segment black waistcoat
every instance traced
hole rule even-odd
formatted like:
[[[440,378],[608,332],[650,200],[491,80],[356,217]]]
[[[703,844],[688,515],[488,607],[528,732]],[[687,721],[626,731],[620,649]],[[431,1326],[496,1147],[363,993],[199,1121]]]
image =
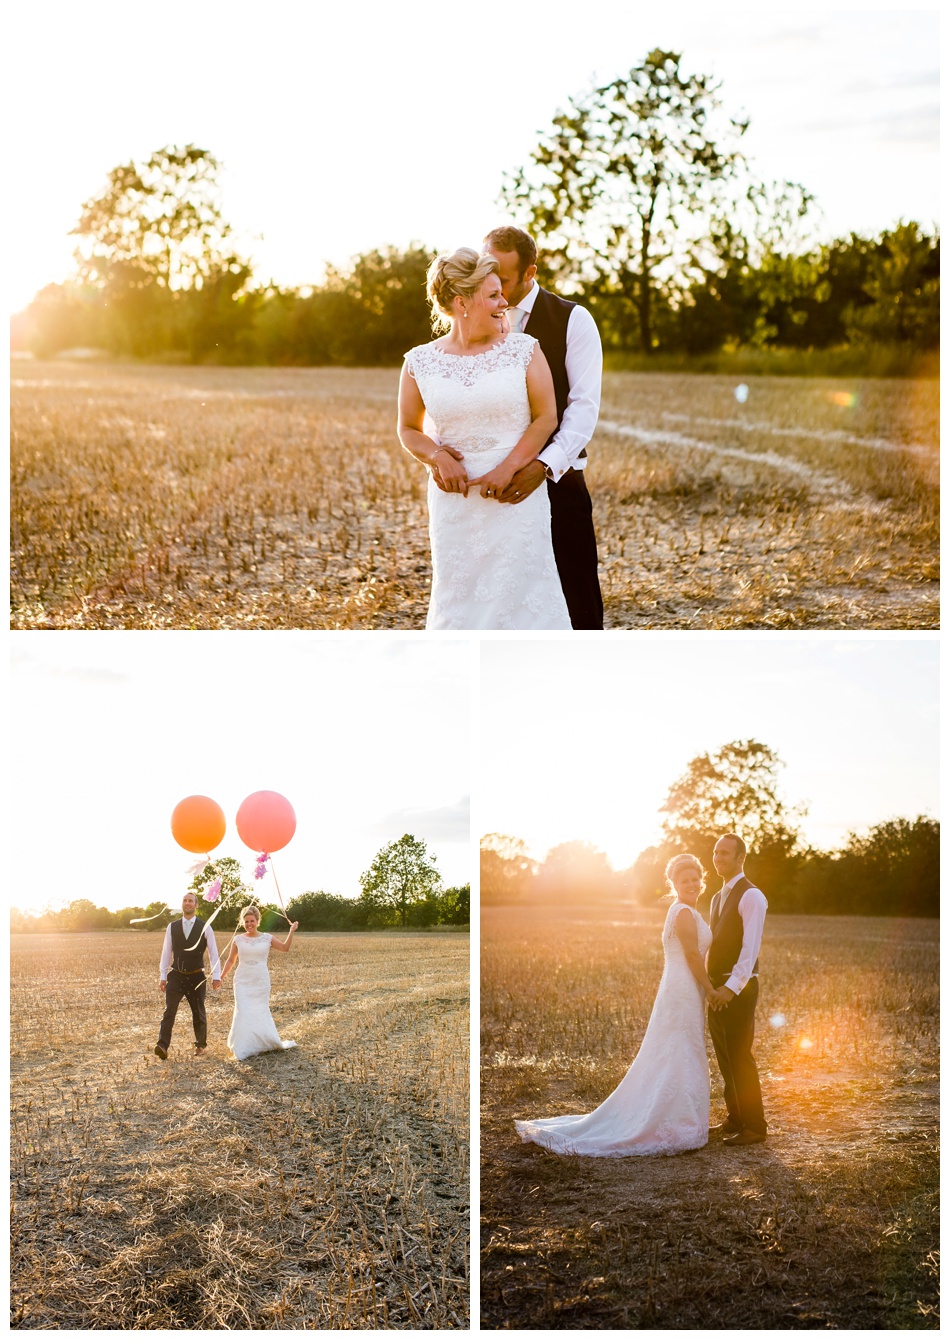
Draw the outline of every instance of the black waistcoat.
[[[567,405],[570,390],[566,367],[567,327],[574,304],[540,287],[523,332],[537,339],[550,367],[554,384],[558,422],[559,426]],[[579,455],[586,456],[586,447]]]
[[[713,936],[707,959],[707,971],[714,986],[723,985],[732,973],[742,949],[744,924],[737,908],[744,892],[754,886],[743,874],[732,888],[724,906],[720,903],[709,921]],[[752,970],[755,974],[758,970],[758,958]]]
[[[205,947],[205,941],[202,934],[205,924],[201,918],[196,916],[190,935],[185,938],[182,920],[177,920],[171,924],[171,933],[173,960],[172,966],[176,971],[189,972],[203,971],[203,962]]]

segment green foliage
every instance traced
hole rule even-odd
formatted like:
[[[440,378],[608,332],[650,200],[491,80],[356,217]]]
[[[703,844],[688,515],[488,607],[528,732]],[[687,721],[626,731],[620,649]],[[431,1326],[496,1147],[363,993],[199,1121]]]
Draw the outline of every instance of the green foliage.
[[[654,303],[657,290],[683,270],[702,235],[700,220],[721,213],[727,185],[742,174],[745,162],[738,146],[748,122],[722,116],[718,87],[708,76],[683,74],[681,54],[656,49],[627,74],[569,101],[567,111],[558,113],[528,162],[506,181],[501,197],[543,247],[546,276],[558,282],[577,282],[612,301],[617,328],[626,337],[637,325],[641,350],[648,352],[654,347]]]
[[[370,925],[386,925],[395,921],[402,926],[435,924],[438,919],[438,899],[441,892],[441,878],[436,867],[429,857],[424,843],[405,833],[400,839],[390,843],[378,852],[369,870],[360,876],[361,898]]]
[[[440,910],[440,924],[454,925],[468,925],[470,921],[470,884],[448,888],[442,896]]]
[[[882,234],[877,244],[868,250],[866,270],[862,286],[864,301],[856,303],[847,312],[850,338],[861,342],[908,344],[921,348],[934,348],[939,341],[939,239],[926,236],[916,223],[910,222]]]
[[[298,921],[301,931],[341,931],[365,929],[368,923],[367,909],[361,902],[321,891],[303,893],[292,900],[287,907],[289,919]]]
[[[940,823],[922,815],[915,819],[897,818],[880,823],[863,834],[852,833],[841,851],[808,853],[778,910],[831,912],[839,914],[939,917]]]
[[[194,877],[188,889],[196,895],[196,914],[206,921],[217,913],[213,929],[232,930],[237,927],[241,908],[251,903],[259,905],[254,888],[244,883],[241,874],[241,864],[236,858],[224,856],[212,860],[202,872]],[[209,903],[201,894],[218,877],[222,882],[219,898]]]

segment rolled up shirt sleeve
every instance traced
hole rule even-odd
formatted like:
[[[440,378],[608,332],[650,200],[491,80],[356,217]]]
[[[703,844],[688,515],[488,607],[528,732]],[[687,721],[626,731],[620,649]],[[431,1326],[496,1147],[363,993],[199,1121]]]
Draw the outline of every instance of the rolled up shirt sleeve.
[[[160,980],[163,982],[167,980],[167,975],[172,963],[172,953],[171,924],[166,928],[160,962]]]
[[[565,365],[569,386],[567,405],[554,438],[539,454],[539,459],[551,469],[555,482],[572,468],[583,468],[585,460],[579,456],[594,434],[599,414],[601,392],[603,357],[600,336],[594,319],[586,309],[578,305],[572,309],[568,323]]]
[[[741,951],[731,975],[724,985],[737,996],[750,980],[759,954],[768,904],[764,894],[758,889],[753,887],[746,890],[740,899],[738,909],[743,925],[743,938]]]

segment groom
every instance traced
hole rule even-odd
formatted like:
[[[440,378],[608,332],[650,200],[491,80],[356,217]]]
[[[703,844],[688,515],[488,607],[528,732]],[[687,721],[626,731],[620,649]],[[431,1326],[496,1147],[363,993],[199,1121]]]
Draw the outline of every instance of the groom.
[[[708,1013],[709,1029],[724,1082],[727,1119],[710,1130],[724,1134],[723,1144],[742,1146],[764,1142],[767,1133],[758,1074],[752,1051],[755,1009],[758,995],[758,958],[767,907],[765,896],[744,874],[745,844],[735,833],[720,837],[713,852],[713,864],[724,883],[713,899],[710,910],[712,940],[707,956],[707,973],[718,994]]]
[[[182,918],[171,923],[166,929],[160,963],[160,990],[165,997],[165,1008],[154,1053],[162,1060],[166,1060],[177,1011],[182,998],[186,997],[191,1010],[195,1037],[195,1056],[201,1056],[207,1047],[207,1021],[205,1007],[206,983],[203,961],[206,947],[211,959],[214,991],[221,989],[221,969],[213,931],[195,914],[196,896],[189,892],[182,899]]]

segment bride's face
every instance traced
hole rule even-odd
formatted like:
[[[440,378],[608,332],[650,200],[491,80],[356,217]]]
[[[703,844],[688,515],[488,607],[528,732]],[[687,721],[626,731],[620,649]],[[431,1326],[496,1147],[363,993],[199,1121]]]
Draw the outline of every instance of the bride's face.
[[[467,301],[468,319],[463,319],[468,335],[477,338],[484,336],[490,338],[500,333],[505,324],[504,317],[508,304],[503,294],[501,280],[496,274],[487,276],[478,292]]]
[[[259,923],[257,916],[252,913],[248,913],[244,919],[244,924],[245,932],[251,933],[253,934],[256,930]]]
[[[701,878],[698,870],[693,866],[684,864],[673,873],[672,880],[675,891],[680,900],[692,904],[696,902],[701,891]]]

